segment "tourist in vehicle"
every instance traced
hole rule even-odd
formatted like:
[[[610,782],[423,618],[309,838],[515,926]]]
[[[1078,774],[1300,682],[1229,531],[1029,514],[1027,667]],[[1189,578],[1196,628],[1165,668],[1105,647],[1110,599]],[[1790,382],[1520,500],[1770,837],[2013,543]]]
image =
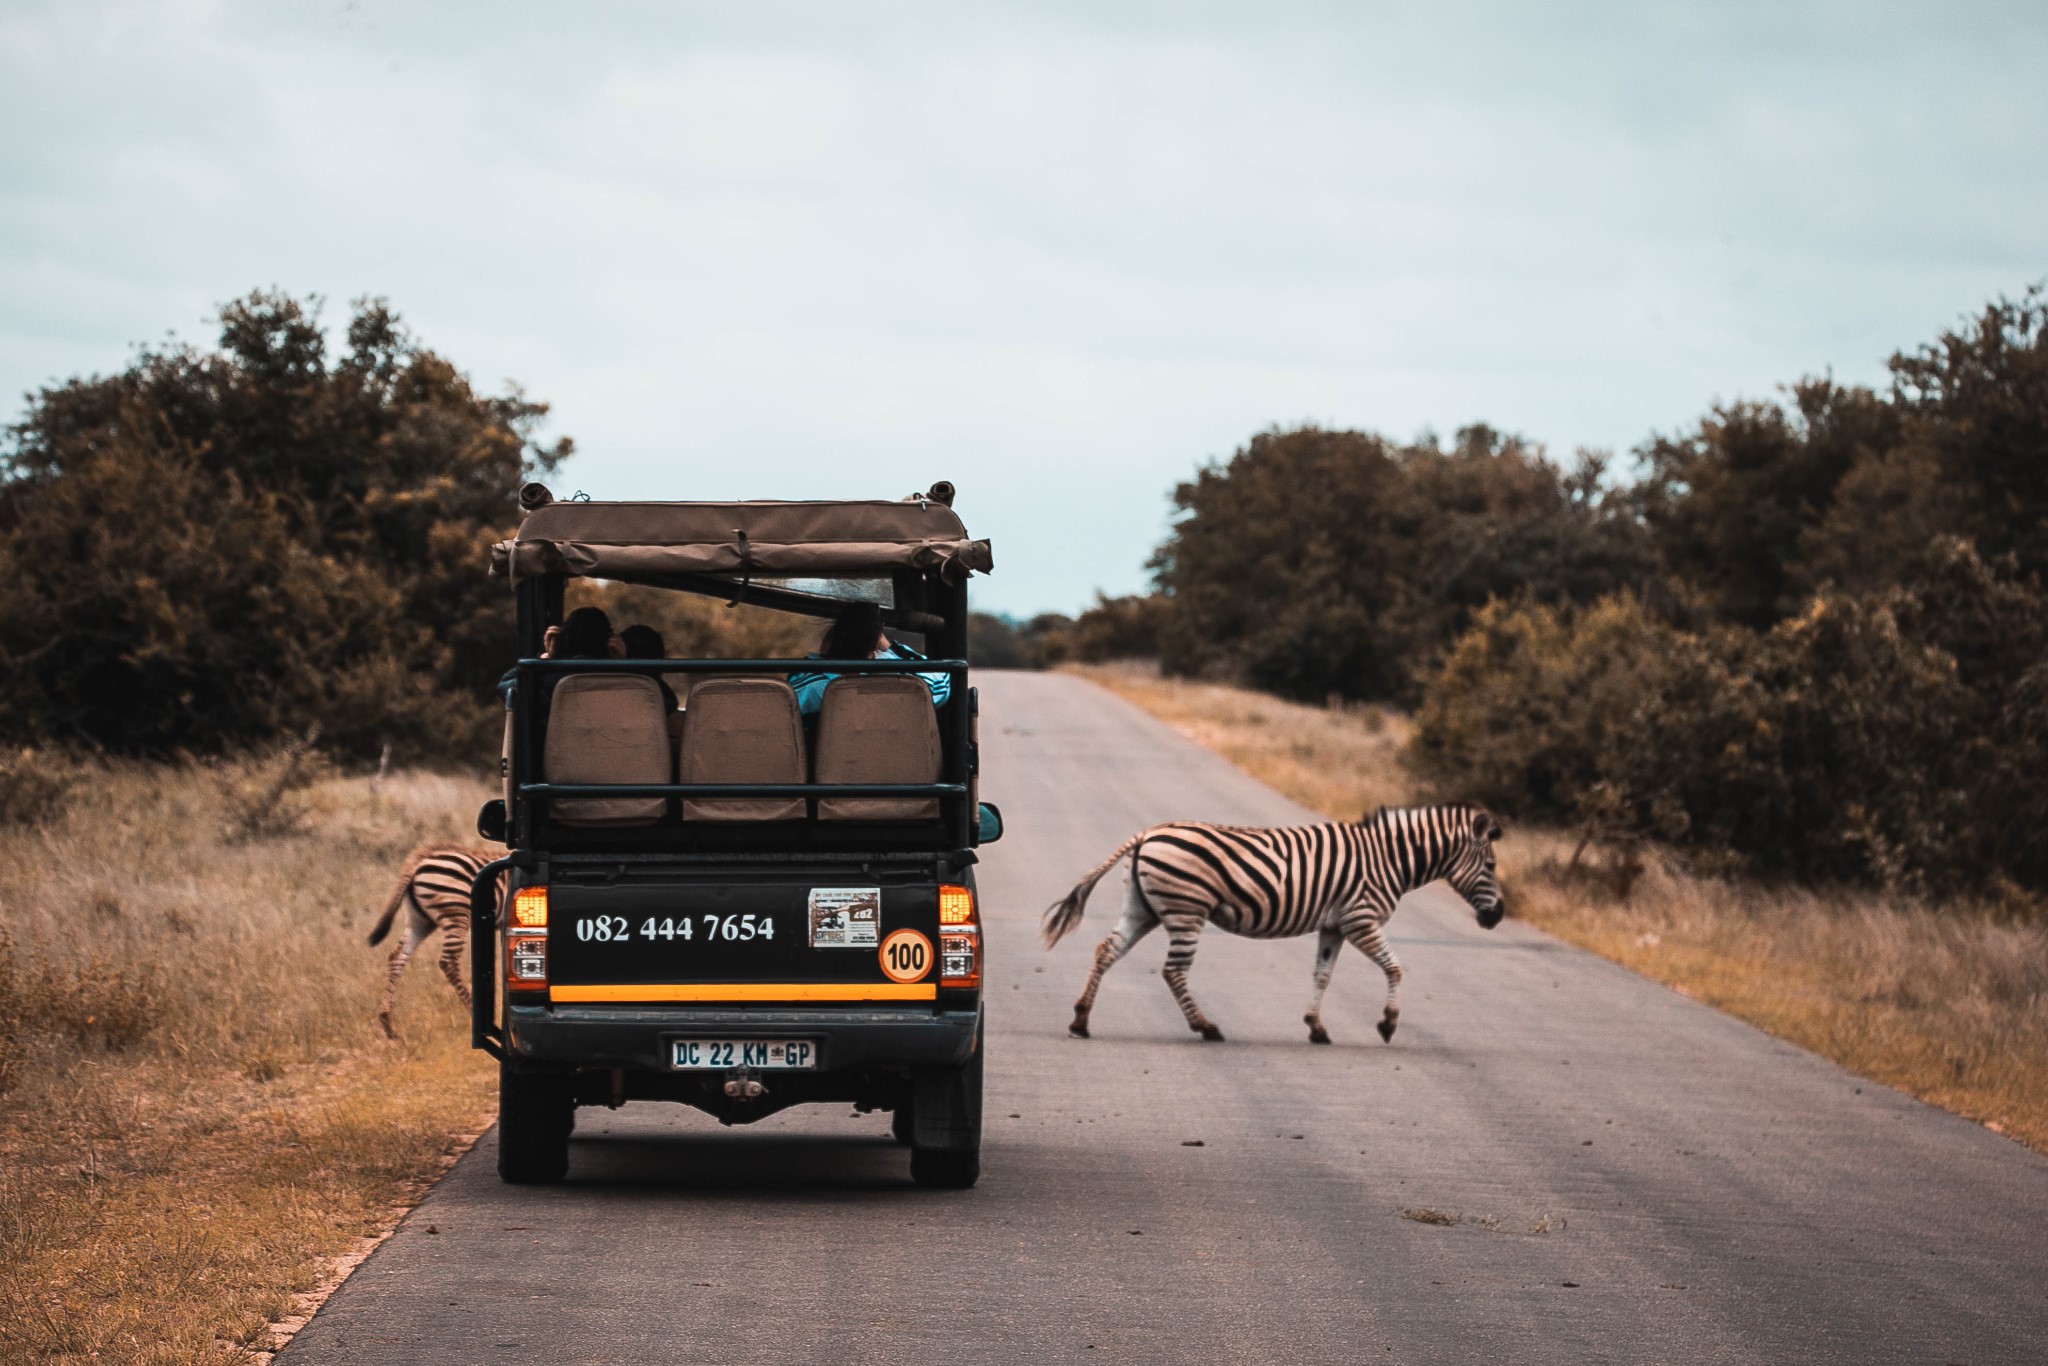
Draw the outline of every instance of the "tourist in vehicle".
[[[854,602],[843,608],[823,636],[819,651],[805,656],[810,659],[893,659],[920,660],[925,657],[906,646],[891,641],[883,629],[880,607],[870,602]],[[793,672],[789,681],[797,696],[800,711],[807,720],[818,716],[827,686],[839,674],[820,671]],[[949,699],[951,682],[947,673],[918,673],[929,689],[935,706],[944,704]]]
[[[667,658],[665,643],[659,631],[645,624],[636,624],[623,628],[618,637],[623,647],[624,658],[642,660],[659,660]],[[665,679],[656,676],[666,707],[672,712],[679,709],[679,699]]]
[[[584,607],[573,610],[561,624],[547,627],[543,634],[543,646],[539,657],[545,659],[596,659],[624,657],[623,641],[613,633],[608,615],[601,608]],[[508,669],[499,681],[498,691],[508,699],[515,684],[516,670]],[[550,675],[544,680],[540,694],[543,705],[551,701],[555,686],[561,675]]]
[[[624,657],[624,646],[619,636],[614,633],[609,617],[601,608],[586,606],[571,611],[559,626],[549,627],[544,634],[542,658],[557,659],[610,659]],[[551,704],[557,685],[567,675],[550,673],[542,679],[540,695],[543,708]]]

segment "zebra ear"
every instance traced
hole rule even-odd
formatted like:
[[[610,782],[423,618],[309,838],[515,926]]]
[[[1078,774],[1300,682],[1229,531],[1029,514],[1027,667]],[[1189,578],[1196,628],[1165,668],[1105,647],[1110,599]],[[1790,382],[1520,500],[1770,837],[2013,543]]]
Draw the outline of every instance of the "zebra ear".
[[[1498,841],[1503,835],[1502,828],[1496,819],[1487,810],[1479,809],[1472,813],[1472,828],[1475,835],[1487,841]]]

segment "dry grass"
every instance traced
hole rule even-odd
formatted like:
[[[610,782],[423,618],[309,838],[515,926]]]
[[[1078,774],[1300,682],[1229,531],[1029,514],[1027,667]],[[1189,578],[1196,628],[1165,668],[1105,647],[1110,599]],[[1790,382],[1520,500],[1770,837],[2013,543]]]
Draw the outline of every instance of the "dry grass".
[[[1315,708],[1232,687],[1162,678],[1150,662],[1126,661],[1105,664],[1068,666],[1067,670],[1126,698],[1277,791],[1306,806],[1341,819],[1354,820],[1384,805],[1398,805],[1408,800],[1413,786],[1396,757],[1409,734],[1405,717],[1382,707]]]
[[[1968,905],[1930,906],[1874,894],[1823,895],[1691,875],[1663,856],[1594,849],[1577,869],[1569,866],[1575,840],[1555,831],[1513,830],[1501,849],[1512,914],[1853,1069],[2048,1152],[2048,924],[2008,919]],[[1397,760],[1404,722],[1294,704],[1226,687],[1165,680],[1141,666],[1113,665],[1074,670],[1153,713],[1296,801],[1334,817],[1354,820],[1362,809],[1413,800],[1414,785]]]
[[[265,835],[238,818],[239,795],[267,784],[270,764],[218,768],[111,765],[88,768],[53,819],[0,832],[0,1239],[0,1360],[190,1361],[247,1359],[271,1345],[273,1324],[412,1189],[490,1115],[493,1073],[468,1047],[461,1010],[437,973],[417,964],[399,1001],[400,1043],[381,1042],[373,1022],[385,955],[363,941],[400,858],[422,839],[461,839],[485,790],[477,780],[396,774],[373,793],[368,779],[322,776],[291,795],[298,829]]]

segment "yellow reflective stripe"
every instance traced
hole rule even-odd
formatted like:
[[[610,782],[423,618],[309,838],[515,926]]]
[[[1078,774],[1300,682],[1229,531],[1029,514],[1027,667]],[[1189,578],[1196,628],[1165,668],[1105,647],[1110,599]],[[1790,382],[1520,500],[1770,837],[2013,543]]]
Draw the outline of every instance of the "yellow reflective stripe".
[[[551,1001],[559,1003],[600,1002],[652,1003],[756,1001],[877,1001],[936,1000],[937,985],[931,983],[821,984],[817,983],[749,984],[636,984],[553,985],[549,990]]]

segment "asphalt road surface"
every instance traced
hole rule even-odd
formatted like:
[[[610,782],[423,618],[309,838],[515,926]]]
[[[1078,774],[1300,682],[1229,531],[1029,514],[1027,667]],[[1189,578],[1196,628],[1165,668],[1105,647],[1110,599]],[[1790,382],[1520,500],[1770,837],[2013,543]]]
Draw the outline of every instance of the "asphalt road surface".
[[[1066,676],[983,674],[986,795],[1004,806],[1009,836],[986,853],[980,882],[991,942],[985,1176],[972,1192],[918,1191],[882,1117],[812,1106],[730,1130],[689,1109],[643,1104],[581,1113],[568,1184],[543,1190],[500,1185],[488,1135],[300,1333],[285,1362],[980,1362],[984,1361],[1993,1363],[2048,1360],[2048,1161],[1512,921],[1489,933],[1449,894],[1410,897],[1391,926],[1407,975],[1400,1033],[1386,1046],[1372,1033],[1382,987],[1377,969],[1347,948],[1325,1013],[1337,1046],[1310,1047],[1302,1025],[1314,943],[1205,936],[1189,984],[1230,1041],[1205,1044],[1187,1031],[1158,974],[1165,936],[1154,934],[1107,977],[1086,1042],[1064,1030],[1092,946],[1116,918],[1120,888],[1106,881],[1081,931],[1049,955],[1035,941],[1037,913],[1133,829],[1172,817],[1283,824],[1311,817],[1120,701]]]

